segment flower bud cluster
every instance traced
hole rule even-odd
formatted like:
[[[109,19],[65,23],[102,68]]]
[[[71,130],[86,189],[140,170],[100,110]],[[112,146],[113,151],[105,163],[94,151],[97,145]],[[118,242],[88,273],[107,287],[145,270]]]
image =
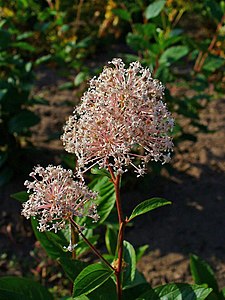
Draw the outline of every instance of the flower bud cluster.
[[[139,62],[132,62],[127,69],[121,59],[113,59],[110,63],[114,66],[105,67],[102,73],[96,78],[95,76],[90,82],[90,86],[88,90],[82,98],[82,102],[76,109],[65,125],[62,140],[66,151],[73,153],[77,156],[78,170],[80,176],[90,168],[96,164],[101,168],[107,168],[109,163],[117,173],[122,173],[127,170],[128,165],[132,165],[139,176],[145,173],[146,165],[150,160],[159,161],[163,163],[168,161],[170,151],[172,151],[173,144],[168,134],[173,127],[173,120],[163,100],[164,92],[164,86],[157,80],[153,79],[150,70],[141,66]],[[135,158],[139,158],[140,164],[137,166]]]

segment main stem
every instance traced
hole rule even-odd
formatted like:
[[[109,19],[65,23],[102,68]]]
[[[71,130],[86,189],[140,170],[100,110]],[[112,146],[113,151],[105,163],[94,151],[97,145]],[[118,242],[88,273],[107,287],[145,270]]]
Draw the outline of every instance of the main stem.
[[[114,185],[116,197],[116,204],[118,216],[119,224],[118,242],[117,245],[118,253],[118,257],[116,271],[115,273],[116,277],[117,294],[118,300],[122,300],[122,273],[123,253],[123,252],[124,230],[126,225],[126,221],[124,219],[121,202],[120,195],[120,185],[121,175],[119,175],[115,176],[111,167],[109,165],[109,171],[111,175],[112,181]]]

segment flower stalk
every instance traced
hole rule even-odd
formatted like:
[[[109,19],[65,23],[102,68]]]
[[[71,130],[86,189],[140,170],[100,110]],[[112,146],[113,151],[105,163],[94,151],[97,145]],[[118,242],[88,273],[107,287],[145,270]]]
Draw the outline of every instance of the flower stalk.
[[[108,267],[114,271],[116,271],[112,265],[106,260],[96,248],[85,236],[82,232],[79,227],[76,223],[72,218],[70,218],[70,222],[73,227],[77,232],[83,239],[85,242],[95,254],[99,259],[105,263]]]
[[[74,226],[73,227],[72,223],[70,223],[71,233],[71,242],[72,246],[76,245],[77,237],[77,231],[75,231]],[[72,254],[72,259],[75,260],[76,258],[76,251],[75,247],[73,247]]]
[[[120,185],[121,175],[117,174],[116,178],[113,172],[111,167],[109,165],[109,171],[112,177],[112,180],[114,184],[116,199],[116,204],[118,216],[119,228],[118,239],[117,246],[118,260],[117,269],[115,273],[116,277],[116,281],[117,293],[118,300],[122,300],[122,271],[123,251],[124,231],[126,225],[126,221],[124,219],[121,202],[120,193]]]

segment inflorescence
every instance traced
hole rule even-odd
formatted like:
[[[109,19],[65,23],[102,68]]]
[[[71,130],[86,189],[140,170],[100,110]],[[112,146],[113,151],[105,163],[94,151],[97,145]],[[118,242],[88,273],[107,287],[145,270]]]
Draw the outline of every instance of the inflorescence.
[[[53,166],[49,165],[48,167],[44,168],[40,166],[35,167],[33,172],[29,173],[33,180],[34,181],[25,181],[25,185],[30,193],[28,201],[24,203],[22,213],[26,218],[30,218],[32,216],[37,218],[39,224],[38,227],[39,231],[53,230],[56,232],[61,229],[63,229],[70,218],[76,217],[91,217],[95,222],[99,218],[96,211],[96,206],[93,201],[96,199],[97,195],[95,192],[89,190],[87,186],[82,182],[74,181],[72,171],[64,169],[60,166]]]
[[[102,168],[107,168],[110,164],[118,175],[126,171],[128,166],[132,165],[139,176],[144,174],[146,170],[146,164],[151,160],[165,162],[169,160],[170,151],[172,151],[173,144],[169,133],[173,127],[173,119],[168,111],[163,99],[164,93],[164,86],[157,80],[152,78],[150,70],[141,66],[139,62],[132,62],[127,69],[121,59],[114,59],[110,62],[113,66],[105,67],[102,73],[96,78],[95,76],[90,82],[90,86],[88,90],[82,98],[81,104],[74,110],[74,114],[70,116],[64,128],[64,132],[62,139],[66,151],[73,153],[77,156],[78,174],[80,176],[90,168],[97,164]],[[136,163],[136,157],[140,162],[138,166]]]

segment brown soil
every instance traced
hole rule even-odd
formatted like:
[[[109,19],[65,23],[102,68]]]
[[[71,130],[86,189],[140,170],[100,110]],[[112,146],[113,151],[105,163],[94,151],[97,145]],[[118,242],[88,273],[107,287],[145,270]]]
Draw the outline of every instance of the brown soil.
[[[126,239],[136,246],[150,244],[149,252],[138,263],[139,270],[143,272],[148,281],[154,286],[162,283],[178,281],[191,282],[189,267],[189,254],[194,253],[201,256],[211,264],[217,276],[220,287],[225,286],[225,202],[224,173],[225,169],[224,158],[225,151],[224,147],[225,135],[225,99],[219,99],[211,102],[201,115],[203,122],[208,124],[209,128],[212,132],[207,134],[199,133],[196,143],[186,141],[180,144],[171,163],[173,169],[170,174],[165,169],[162,177],[151,178],[147,176],[142,179],[137,180],[133,188],[128,189],[124,195],[127,200],[125,207],[126,212],[130,211],[139,201],[154,196],[162,196],[172,201],[173,205],[162,208],[137,219],[132,229],[128,228],[126,232]],[[34,130],[33,141],[36,146],[42,148],[41,155],[35,154],[31,159],[34,165],[45,163],[56,163],[60,161],[59,154],[63,153],[62,143],[57,139],[53,139],[55,135],[59,136],[66,118],[72,113],[74,104],[78,101],[80,91],[67,90],[59,91],[58,86],[66,80],[53,73],[39,70],[38,75],[39,80],[35,92],[49,100],[50,106],[36,106],[35,110],[41,115],[41,123]],[[22,177],[2,189],[1,210],[0,249],[1,253],[0,274],[10,274],[19,275],[24,274],[21,265],[15,261],[13,267],[7,264],[7,257],[11,259],[14,254],[20,260],[31,256],[34,240],[29,224],[20,215],[21,205],[8,197],[11,193],[23,190]]]
[[[182,281],[191,282],[189,267],[189,254],[194,253],[200,256],[210,263],[214,270],[221,288],[225,286],[225,236],[224,232],[225,224],[225,188],[224,184],[225,180],[225,148],[224,144],[225,138],[225,98],[212,101],[207,108],[201,113],[201,118],[203,122],[208,124],[209,128],[213,133],[204,134],[202,133],[198,134],[198,139],[196,143],[184,142],[180,144],[171,163],[175,169],[171,175],[165,174],[164,181],[160,184],[162,189],[160,195],[165,197],[173,202],[172,206],[161,208],[161,211],[156,211],[152,214],[147,215],[136,224],[134,232],[130,232],[129,239],[133,242],[138,242],[138,244],[149,244],[151,252],[139,262],[139,268],[153,285],[175,281]]]

